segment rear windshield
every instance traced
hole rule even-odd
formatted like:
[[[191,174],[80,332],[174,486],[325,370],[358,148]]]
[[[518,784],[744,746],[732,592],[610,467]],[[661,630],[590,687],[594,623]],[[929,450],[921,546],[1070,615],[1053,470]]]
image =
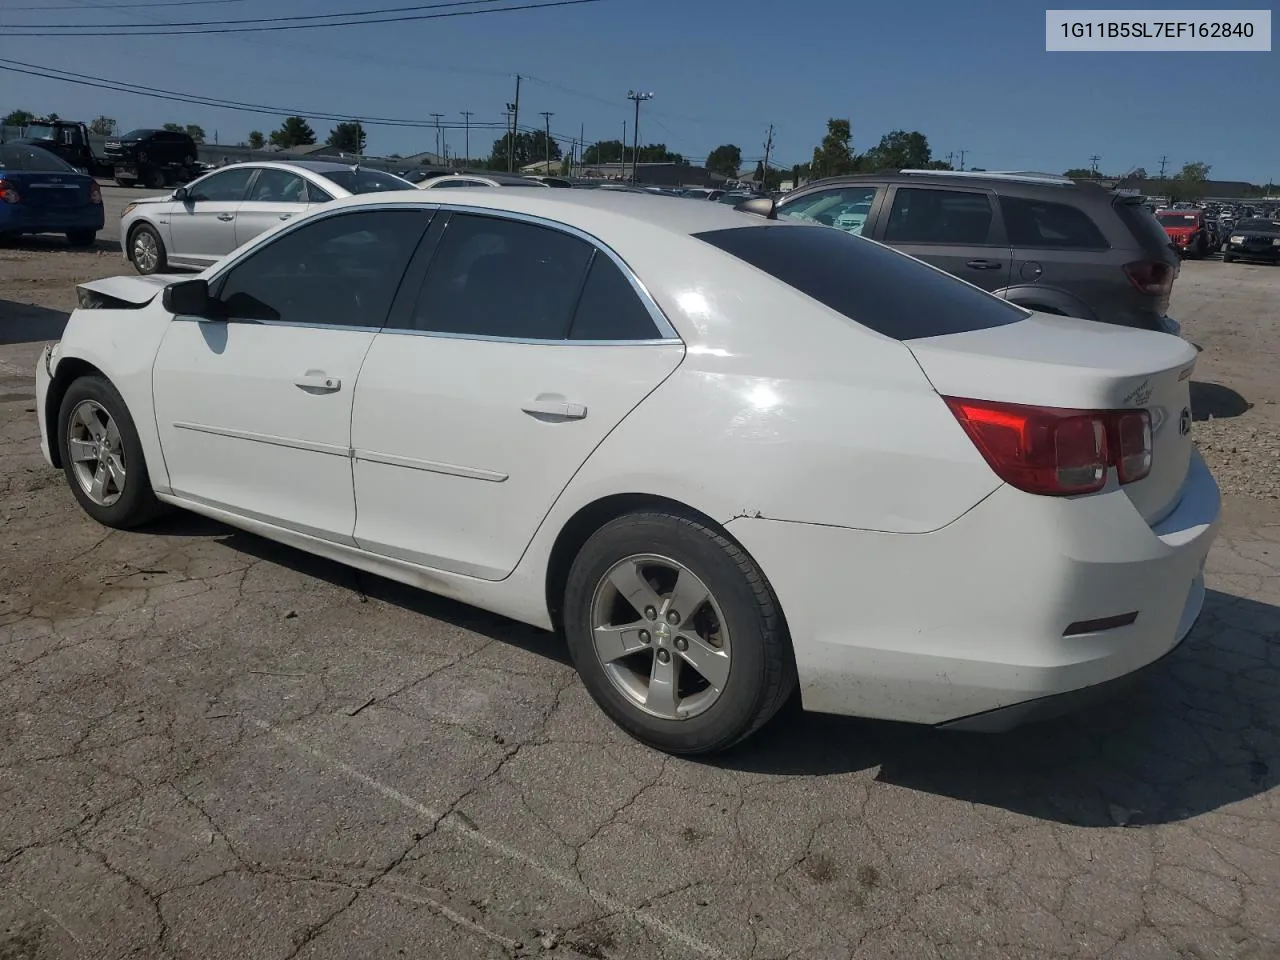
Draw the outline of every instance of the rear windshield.
[[[863,326],[894,339],[907,340],[980,330],[1018,322],[1029,316],[1026,311],[907,256],[844,231],[824,226],[763,225],[702,232],[694,236],[756,267]]]
[[[78,172],[75,168],[50,152],[34,146],[19,144],[0,145],[0,169],[15,171],[25,171],[71,173]]]
[[[1117,214],[1137,239],[1144,250],[1152,251],[1168,251],[1169,239],[1156,215],[1146,206],[1134,202],[1116,201],[1113,207]]]
[[[362,194],[415,189],[413,185],[407,181],[386,172],[368,169],[357,170],[325,171],[322,176],[352,194]]]

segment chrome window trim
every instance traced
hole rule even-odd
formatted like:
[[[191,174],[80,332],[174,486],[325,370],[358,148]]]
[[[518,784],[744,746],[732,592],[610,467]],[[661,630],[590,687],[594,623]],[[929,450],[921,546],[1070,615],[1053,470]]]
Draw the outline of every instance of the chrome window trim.
[[[495,219],[513,220],[566,233],[587,243],[610,258],[622,273],[647,310],[659,334],[659,338],[609,340],[535,339],[435,332],[376,326],[343,328],[358,330],[375,330],[383,333],[498,342],[594,346],[607,345],[628,345],[643,346],[684,342],[643,282],[625,260],[608,244],[586,231],[571,225],[530,214],[495,208],[482,207],[442,200],[410,203],[380,203],[349,207],[328,208],[308,213],[265,241],[243,249],[233,259],[214,266],[207,279],[211,289],[224,279],[225,275],[254,253],[306,226],[327,218],[357,212],[374,212],[401,210],[425,211],[435,215],[442,212],[484,216]],[[311,324],[289,321],[254,321],[267,324],[337,329],[334,324]]]

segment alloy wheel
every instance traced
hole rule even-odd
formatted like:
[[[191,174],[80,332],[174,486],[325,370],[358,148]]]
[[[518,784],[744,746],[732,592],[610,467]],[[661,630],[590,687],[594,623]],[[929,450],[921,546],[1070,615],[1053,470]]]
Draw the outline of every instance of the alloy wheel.
[[[84,400],[74,408],[68,421],[67,451],[76,478],[82,489],[92,502],[100,506],[110,507],[119,500],[125,489],[126,473],[124,445],[118,428],[114,420],[103,406],[94,400]]]
[[[134,236],[133,247],[133,256],[135,264],[141,271],[148,273],[156,269],[159,261],[159,250],[155,237],[148,230],[141,230]]]
[[[593,594],[591,620],[594,650],[609,679],[631,704],[650,715],[669,720],[685,720],[706,712],[719,698],[729,678],[731,653],[729,633],[719,604],[701,579],[680,562],[660,555],[631,555],[612,566],[601,579]]]

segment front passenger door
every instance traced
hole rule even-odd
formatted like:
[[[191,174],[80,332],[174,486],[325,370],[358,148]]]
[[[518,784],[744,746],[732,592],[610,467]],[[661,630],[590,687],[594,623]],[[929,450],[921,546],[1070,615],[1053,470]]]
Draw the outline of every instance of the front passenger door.
[[[235,217],[256,168],[241,167],[215,172],[188,185],[186,199],[171,204],[170,223],[170,257],[203,265],[211,264],[236,248]]]
[[[990,292],[1001,290],[1008,285],[1011,272],[1012,253],[1006,239],[995,196],[988,190],[905,186],[894,186],[883,227],[877,228],[876,239]]]
[[[789,202],[784,201],[778,208],[779,217],[810,223],[816,223],[835,227],[855,235],[869,236],[879,209],[883,188],[874,184],[853,184],[807,193]]]

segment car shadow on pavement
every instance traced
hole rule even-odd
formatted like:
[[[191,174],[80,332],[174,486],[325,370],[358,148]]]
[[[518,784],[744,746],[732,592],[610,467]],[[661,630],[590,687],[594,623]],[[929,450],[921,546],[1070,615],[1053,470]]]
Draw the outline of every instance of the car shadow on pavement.
[[[1092,827],[1132,826],[1181,821],[1250,798],[1280,785],[1280,695],[1276,690],[1273,646],[1280,642],[1280,607],[1209,591],[1205,619],[1179,648],[1133,683],[1124,697],[1096,703],[1082,711],[1001,734],[959,733],[901,724],[802,713],[794,702],[778,721],[728,755],[713,760],[718,766],[785,776],[810,776],[880,767],[876,780],[1052,821]],[[1250,630],[1233,629],[1211,621],[1209,610],[1230,608],[1230,623],[1250,623]]]
[[[60,339],[68,318],[67,313],[43,307],[0,298],[0,345],[8,345]]]
[[[1190,403],[1194,420],[1221,419],[1237,417],[1249,410],[1252,406],[1245,398],[1233,389],[1221,384],[1199,381],[1193,381],[1190,385]]]
[[[0,243],[0,249],[14,249],[41,253],[76,252],[120,252],[120,242],[97,237],[93,243],[87,246],[74,248],[62,237],[55,235],[24,235],[7,238]]]

